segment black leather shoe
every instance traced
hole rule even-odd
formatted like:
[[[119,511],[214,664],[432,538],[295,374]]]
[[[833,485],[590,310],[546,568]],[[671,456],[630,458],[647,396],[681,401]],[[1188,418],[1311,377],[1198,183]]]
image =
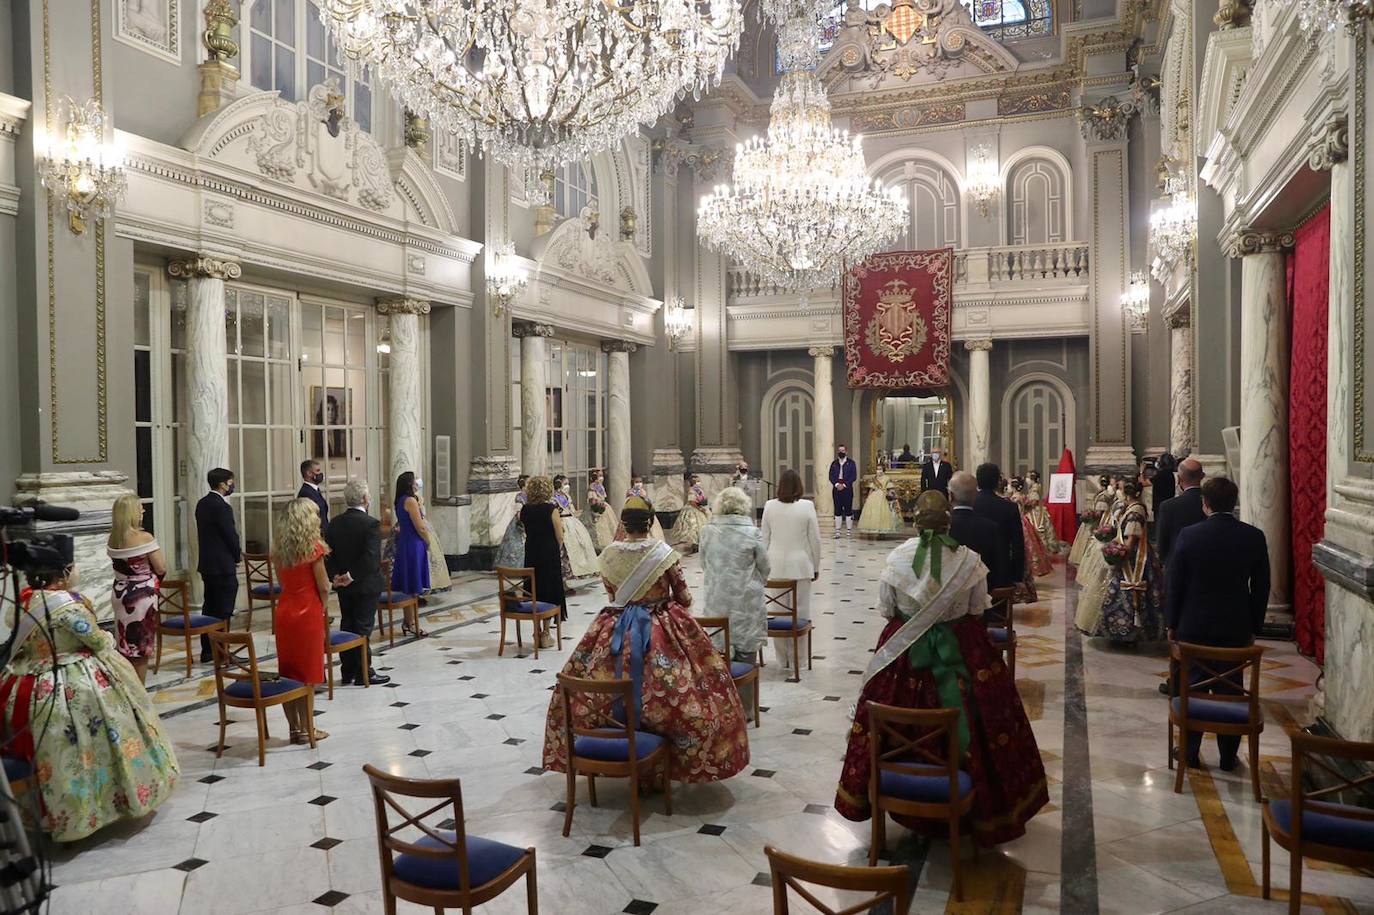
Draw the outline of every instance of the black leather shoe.
[[[1235,770],[1238,766],[1238,758],[1232,758],[1229,760],[1223,760],[1219,763],[1219,767],[1221,770],[1229,773]]]
[[[200,656],[200,663],[210,663],[212,660],[212,653],[208,652],[202,652]]]
[[[367,685],[383,685],[391,681],[391,677],[373,671],[369,671]],[[360,677],[358,680],[354,681],[356,685],[364,685]]]
[[[1169,684],[1166,682],[1161,682],[1158,686],[1159,693],[1166,696],[1170,696]]]

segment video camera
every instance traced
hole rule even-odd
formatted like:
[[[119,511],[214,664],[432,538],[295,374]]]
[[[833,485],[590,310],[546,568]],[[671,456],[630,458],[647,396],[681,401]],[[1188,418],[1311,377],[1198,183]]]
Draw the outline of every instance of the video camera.
[[[34,521],[73,521],[79,519],[79,512],[75,509],[38,503],[29,506],[17,507],[0,506],[0,568],[6,567],[17,572],[61,572],[74,562],[74,542],[72,536],[64,534],[40,534],[33,530]]]

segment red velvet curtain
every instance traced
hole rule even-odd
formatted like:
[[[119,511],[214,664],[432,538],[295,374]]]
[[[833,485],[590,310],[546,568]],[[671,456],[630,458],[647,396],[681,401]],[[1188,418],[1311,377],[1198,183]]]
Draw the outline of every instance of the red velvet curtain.
[[[1298,650],[1322,663],[1324,659],[1324,581],[1311,559],[1312,546],[1322,538],[1326,503],[1327,405],[1328,366],[1327,362],[1330,231],[1329,206],[1297,230],[1295,247],[1288,260],[1288,282],[1291,325],[1289,436],[1291,520],[1293,563],[1293,594]]]

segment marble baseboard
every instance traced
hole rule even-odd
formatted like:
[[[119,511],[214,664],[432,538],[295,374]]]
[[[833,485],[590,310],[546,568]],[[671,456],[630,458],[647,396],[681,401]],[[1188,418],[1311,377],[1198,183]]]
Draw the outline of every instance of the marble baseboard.
[[[685,505],[685,485],[681,472],[661,474],[656,472],[653,478],[653,501],[656,510],[660,512],[671,512],[675,514]]]
[[[460,556],[467,553],[471,544],[471,531],[470,527],[471,505],[470,499],[464,499],[460,504],[432,504],[428,510],[428,517],[437,534],[444,553],[451,556]]]
[[[493,493],[473,493],[470,514],[470,546],[499,546],[508,525],[515,513],[515,491]]]
[[[1326,716],[1344,739],[1363,742],[1374,741],[1374,692],[1369,689],[1374,679],[1374,606],[1368,599],[1341,587],[1327,587],[1326,592],[1326,627],[1324,673],[1324,700]]]
[[[1127,445],[1093,445],[1088,448],[1084,458],[1083,473],[1106,473],[1133,472],[1137,465],[1137,459],[1133,448]]]

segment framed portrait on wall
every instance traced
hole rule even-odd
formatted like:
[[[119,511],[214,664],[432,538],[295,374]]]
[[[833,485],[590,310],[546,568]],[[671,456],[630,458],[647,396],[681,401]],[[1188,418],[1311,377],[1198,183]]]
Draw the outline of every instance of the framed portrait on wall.
[[[333,428],[317,428],[312,431],[311,457],[318,460],[324,460],[329,457],[344,457],[347,453],[347,428],[338,428],[351,426],[349,389],[344,386],[312,386],[310,397],[310,422],[312,426]]]

